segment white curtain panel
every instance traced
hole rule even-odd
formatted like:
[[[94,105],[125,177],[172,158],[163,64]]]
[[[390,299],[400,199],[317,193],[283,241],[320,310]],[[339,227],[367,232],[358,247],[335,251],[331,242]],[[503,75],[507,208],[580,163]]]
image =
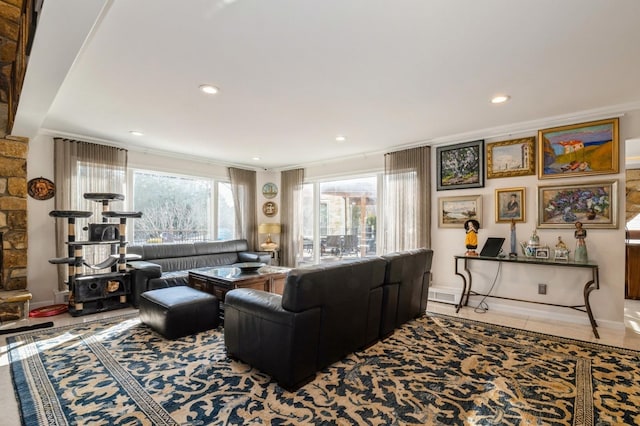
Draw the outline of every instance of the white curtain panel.
[[[430,225],[431,206],[430,185],[430,147],[419,147],[385,154],[385,171],[383,183],[383,221],[384,225],[381,237],[382,241],[383,253],[426,247],[430,247],[431,234]]]
[[[282,266],[295,267],[303,253],[303,234],[302,230],[304,169],[295,169],[281,172],[281,226],[282,224],[280,255]]]

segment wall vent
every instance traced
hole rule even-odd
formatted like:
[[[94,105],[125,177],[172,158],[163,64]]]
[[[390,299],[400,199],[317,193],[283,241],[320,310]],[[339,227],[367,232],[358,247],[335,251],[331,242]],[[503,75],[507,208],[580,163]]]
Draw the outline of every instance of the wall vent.
[[[457,305],[460,301],[461,297],[461,289],[449,287],[434,287],[429,289],[428,298],[430,301],[446,303]]]

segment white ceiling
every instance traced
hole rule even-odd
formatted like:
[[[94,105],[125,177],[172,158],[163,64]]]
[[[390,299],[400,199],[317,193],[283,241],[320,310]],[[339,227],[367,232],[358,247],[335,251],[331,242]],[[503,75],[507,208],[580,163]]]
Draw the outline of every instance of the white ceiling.
[[[549,118],[568,120],[578,112],[606,115],[640,107],[640,0],[548,0],[526,1],[500,0],[188,0],[45,0],[13,133],[32,138],[39,128],[47,133],[108,142],[131,149],[158,151],[259,168],[279,169],[347,156],[387,151],[406,146],[459,141],[504,129],[516,129]],[[220,94],[207,97],[197,89],[204,82],[220,87]],[[511,102],[493,106],[488,99],[498,93],[510,94]],[[344,143],[334,141],[338,134],[348,137]],[[130,130],[145,132],[143,137],[132,136]]]

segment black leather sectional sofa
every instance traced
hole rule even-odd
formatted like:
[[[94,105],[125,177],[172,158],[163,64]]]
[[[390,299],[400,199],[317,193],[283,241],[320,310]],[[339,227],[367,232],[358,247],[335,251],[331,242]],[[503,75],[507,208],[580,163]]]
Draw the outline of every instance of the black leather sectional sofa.
[[[188,271],[197,268],[229,265],[241,262],[261,262],[269,264],[271,258],[269,252],[257,252],[249,251],[247,241],[243,239],[234,240],[167,244],[155,244],[133,245],[127,247],[127,253],[141,256],[140,260],[129,261],[128,264],[132,279],[130,298],[129,302],[135,307],[139,306],[141,293],[150,290],[188,284]]]
[[[253,289],[238,289],[227,292],[225,300],[225,340],[228,355],[245,362],[268,374],[286,389],[293,390],[313,379],[317,371],[341,359],[352,352],[372,344],[409,320],[425,314],[433,250],[419,249],[378,257],[371,257],[291,270],[288,276],[282,296]]]

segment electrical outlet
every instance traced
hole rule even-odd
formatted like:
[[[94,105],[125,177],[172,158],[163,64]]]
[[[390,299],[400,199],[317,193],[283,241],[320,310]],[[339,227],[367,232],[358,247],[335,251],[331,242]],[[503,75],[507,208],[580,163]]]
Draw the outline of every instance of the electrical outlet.
[[[543,283],[539,283],[538,286],[538,294],[544,295],[547,294],[547,284]]]

